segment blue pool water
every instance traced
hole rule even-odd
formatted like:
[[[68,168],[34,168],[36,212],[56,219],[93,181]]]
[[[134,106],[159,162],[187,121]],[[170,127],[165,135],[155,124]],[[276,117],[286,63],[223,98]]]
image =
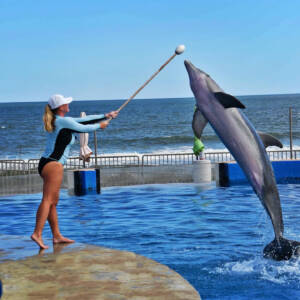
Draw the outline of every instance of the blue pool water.
[[[199,292],[203,299],[300,299],[300,258],[285,262],[276,262],[262,258],[263,247],[273,239],[273,230],[260,202],[249,186],[237,186],[226,188],[216,188],[213,184],[200,187],[193,184],[169,184],[167,185],[147,185],[141,186],[104,188],[101,195],[92,195],[80,197],[69,196],[66,191],[62,191],[58,209],[60,225],[63,234],[79,242],[132,251],[167,265],[187,279]],[[41,198],[41,194],[0,197],[0,234],[11,235],[31,235],[34,226],[36,210]],[[278,186],[282,203],[286,238],[300,240],[300,184]],[[44,233],[45,242],[50,243],[51,234],[47,224]]]

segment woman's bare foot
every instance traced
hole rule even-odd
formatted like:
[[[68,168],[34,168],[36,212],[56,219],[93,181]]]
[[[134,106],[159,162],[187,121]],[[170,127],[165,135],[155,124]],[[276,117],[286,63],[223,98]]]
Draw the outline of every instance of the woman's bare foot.
[[[53,242],[54,244],[63,243],[74,243],[75,241],[62,236],[58,236],[58,237],[53,238]]]
[[[44,249],[48,249],[50,247],[46,245],[43,243],[43,242],[42,238],[37,236],[36,234],[32,234],[31,237],[32,240],[37,243],[40,248]]]

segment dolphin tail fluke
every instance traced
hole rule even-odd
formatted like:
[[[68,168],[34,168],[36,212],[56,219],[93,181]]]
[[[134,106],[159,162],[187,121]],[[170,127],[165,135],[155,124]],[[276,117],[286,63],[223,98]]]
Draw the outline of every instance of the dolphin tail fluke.
[[[293,256],[299,256],[300,254],[300,242],[284,239],[286,238],[280,237],[279,240],[275,239],[264,248],[263,253],[264,257],[266,258],[270,258],[278,261],[283,260],[288,260]]]
[[[257,132],[261,139],[265,147],[266,148],[270,146],[276,146],[280,148],[283,148],[283,146],[281,142],[276,138],[273,136],[269,134],[264,133],[259,131],[257,131]]]

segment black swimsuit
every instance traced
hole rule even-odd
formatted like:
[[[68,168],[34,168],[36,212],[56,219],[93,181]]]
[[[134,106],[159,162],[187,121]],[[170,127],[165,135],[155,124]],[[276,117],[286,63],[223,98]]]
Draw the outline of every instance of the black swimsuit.
[[[38,169],[39,174],[41,175],[43,167],[48,163],[52,161],[56,161],[64,165],[67,159],[69,153],[70,147],[74,142],[75,138],[73,133],[77,133],[92,132],[100,128],[98,123],[107,119],[104,114],[100,115],[92,115],[79,118],[64,117],[56,116],[55,125],[55,129],[52,133],[47,133],[47,142],[46,149],[41,158],[39,162]]]
[[[39,160],[38,171],[39,175],[42,176],[42,173],[41,175],[43,167],[48,163],[52,161],[56,161],[56,160],[49,158],[41,157],[40,162]]]

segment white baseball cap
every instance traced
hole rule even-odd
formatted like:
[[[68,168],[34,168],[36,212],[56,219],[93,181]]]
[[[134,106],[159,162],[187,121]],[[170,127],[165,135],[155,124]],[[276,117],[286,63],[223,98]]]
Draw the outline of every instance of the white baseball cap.
[[[71,103],[73,100],[73,98],[72,97],[68,97],[66,98],[62,95],[58,94],[54,94],[56,95],[53,95],[49,98],[48,103],[51,108],[51,109],[55,109],[62,105]]]

